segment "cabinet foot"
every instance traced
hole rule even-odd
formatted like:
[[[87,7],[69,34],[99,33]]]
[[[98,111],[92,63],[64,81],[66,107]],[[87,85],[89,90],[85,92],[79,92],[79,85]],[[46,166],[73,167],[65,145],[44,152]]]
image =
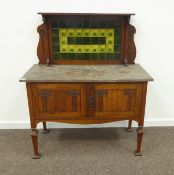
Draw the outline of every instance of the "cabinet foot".
[[[48,134],[49,132],[48,128],[47,130],[46,122],[43,122],[43,129],[42,133],[44,134]]]
[[[40,157],[40,153],[38,151],[38,131],[36,129],[32,129],[32,134],[31,135],[32,141],[34,152],[34,157],[32,158],[36,159],[39,159]]]
[[[134,151],[134,155],[137,156],[142,156],[142,153],[139,151]]]
[[[126,128],[126,131],[128,132],[132,132],[134,131],[130,128]]]
[[[142,156],[141,150],[141,146],[144,132],[143,129],[142,125],[141,127],[140,125],[137,130],[137,148],[135,152],[133,153],[137,156]]]
[[[132,127],[131,129],[132,124],[132,120],[129,120],[128,124],[128,128],[126,128],[127,133],[128,132],[132,132]]]
[[[40,159],[41,158],[41,154],[39,153],[37,154],[36,154],[31,158],[36,159]]]

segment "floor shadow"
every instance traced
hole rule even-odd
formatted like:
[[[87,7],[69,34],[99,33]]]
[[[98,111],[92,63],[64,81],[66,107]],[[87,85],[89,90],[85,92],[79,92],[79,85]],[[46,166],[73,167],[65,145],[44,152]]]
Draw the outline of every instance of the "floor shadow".
[[[54,132],[57,136],[58,139],[63,141],[64,140],[106,140],[119,139],[120,137],[120,133],[125,132],[125,129],[121,128],[72,128],[74,129],[70,128],[72,129],[55,129],[50,132]]]

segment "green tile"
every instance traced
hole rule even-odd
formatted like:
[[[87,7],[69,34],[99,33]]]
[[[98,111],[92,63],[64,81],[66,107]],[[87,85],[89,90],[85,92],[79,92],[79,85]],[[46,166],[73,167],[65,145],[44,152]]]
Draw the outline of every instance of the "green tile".
[[[99,37],[98,44],[103,44],[101,45],[106,44],[106,37]]]
[[[99,24],[98,21],[91,21],[91,28],[98,28]]]
[[[90,37],[83,37],[83,44],[87,45],[90,44]]]
[[[61,28],[65,28],[66,26],[66,21],[62,20],[59,22],[59,27]]]
[[[76,37],[75,40],[75,44],[80,45],[82,44],[82,38],[80,37]]]
[[[90,54],[88,53],[84,53],[83,55],[83,59],[86,60],[90,60]]]
[[[120,52],[121,49],[120,45],[114,45],[114,52]]]
[[[68,59],[67,54],[68,53],[60,53],[61,60],[67,60]]]
[[[90,22],[86,20],[84,20],[83,23],[83,28],[90,28]]]
[[[52,29],[52,37],[59,37],[59,29]]]
[[[55,45],[59,43],[59,37],[53,37],[52,40],[52,44]]]
[[[58,22],[59,21],[53,21],[51,25],[53,29],[54,28],[58,28],[59,27]]]
[[[52,51],[55,52],[59,52],[59,45],[53,45],[52,47]]]
[[[76,55],[76,60],[83,60],[83,54],[79,53],[74,54]]]
[[[91,60],[98,60],[98,53],[91,53]]]
[[[53,53],[53,59],[56,60],[60,60],[60,53]]]
[[[106,60],[114,60],[114,54],[112,53],[106,53]]]
[[[91,37],[91,43],[92,45],[95,44],[93,45],[98,44],[98,37]]]
[[[106,21],[99,21],[99,26],[97,27],[102,28],[106,28],[107,24],[106,26]]]
[[[107,27],[110,28],[114,28],[115,26],[115,22],[113,21],[107,21]]]
[[[99,60],[105,60],[105,53],[100,53],[98,54]]]
[[[73,37],[68,37],[67,40],[69,45],[71,45],[75,44],[75,38]]]
[[[82,23],[84,22],[81,21],[74,21],[73,23],[73,27],[76,28],[81,28],[82,27]]]
[[[120,58],[120,53],[114,53],[114,59],[120,59],[121,57]]]
[[[67,53],[67,59],[70,60],[75,60],[75,53]]]
[[[73,21],[66,21],[66,27],[68,28],[72,28],[73,26]]]

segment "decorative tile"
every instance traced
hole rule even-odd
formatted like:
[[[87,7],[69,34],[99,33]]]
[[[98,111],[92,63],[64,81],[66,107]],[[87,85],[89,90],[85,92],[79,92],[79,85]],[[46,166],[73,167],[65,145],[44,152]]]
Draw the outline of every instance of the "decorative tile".
[[[73,60],[75,59],[94,60],[120,59],[121,43],[121,24],[117,22],[113,21],[92,21],[88,20],[80,21],[75,21],[57,20],[52,23],[52,51],[53,59],[64,60],[68,59]]]

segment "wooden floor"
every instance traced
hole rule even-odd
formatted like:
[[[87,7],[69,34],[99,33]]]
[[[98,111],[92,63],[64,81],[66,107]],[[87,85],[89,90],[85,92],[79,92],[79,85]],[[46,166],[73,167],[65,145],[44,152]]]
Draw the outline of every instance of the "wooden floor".
[[[32,146],[30,138],[30,130],[0,130],[0,175],[44,175],[174,175],[174,127],[162,127],[160,128],[145,128],[144,138],[142,147],[143,157],[135,157],[133,153],[135,146],[136,133],[134,128],[132,133],[128,133],[122,128],[74,129],[52,129],[49,134],[43,135],[40,130],[39,137],[40,152],[42,153],[42,158],[38,160],[32,160]]]

